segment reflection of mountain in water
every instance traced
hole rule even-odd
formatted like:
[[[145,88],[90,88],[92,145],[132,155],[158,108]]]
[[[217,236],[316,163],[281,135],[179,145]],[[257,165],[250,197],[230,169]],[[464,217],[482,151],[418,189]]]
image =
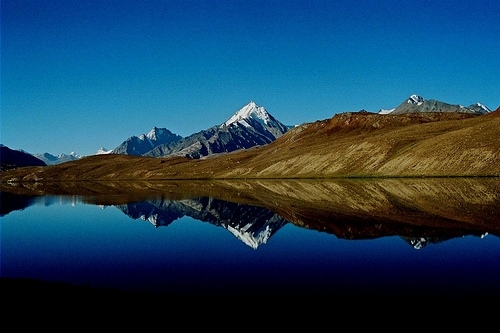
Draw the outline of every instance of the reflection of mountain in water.
[[[34,205],[38,205],[49,206],[53,204],[69,204],[74,206],[81,199],[77,196],[53,196],[47,195],[43,196],[17,195],[12,193],[0,191],[0,217],[4,216],[15,210],[22,210],[30,206]]]
[[[166,226],[184,216],[223,227],[254,249],[265,242],[286,223],[334,235],[341,239],[372,239],[390,236],[399,236],[415,249],[420,249],[429,244],[436,244],[450,239],[468,236],[484,237],[485,235],[500,236],[500,178],[469,178],[447,179],[433,178],[427,179],[324,180],[273,180],[158,182],[119,182],[37,184],[25,184],[0,191],[2,208],[1,215],[36,204],[48,205],[54,203],[74,204],[79,201],[96,205],[116,206],[131,218],[149,220],[155,227]]]
[[[117,205],[115,206],[133,219],[139,219],[148,220],[156,227],[169,225],[174,221],[184,216],[188,216],[194,219],[220,226],[228,230],[247,245],[255,249],[260,245],[266,243],[270,237],[288,222],[280,216],[265,208],[229,202],[206,197],[175,201],[171,200],[158,199],[140,202]]]
[[[147,220],[156,227],[167,226],[176,220],[185,216],[225,228],[250,247],[257,249],[259,245],[264,244],[282,227],[289,222],[280,216],[265,208],[225,201],[207,197],[185,200],[170,200],[158,199],[115,206],[127,215],[134,219]],[[386,234],[400,237],[415,249],[419,250],[430,244],[437,244],[451,239],[468,235],[484,237],[488,232],[475,232],[460,230],[449,230],[449,235],[435,236],[436,230],[426,230],[426,228],[418,227],[411,230],[404,228],[400,230],[395,225],[391,233]],[[371,228],[365,224],[352,223],[346,226],[339,220],[340,224],[330,223],[336,227],[336,231],[326,230],[321,231],[335,234],[338,238],[355,239],[384,237],[384,228],[379,224],[373,224]],[[443,233],[438,228],[437,233]]]
[[[423,248],[429,244],[438,244],[445,241],[452,239],[457,237],[407,237],[401,236],[401,238],[411,245],[414,249],[418,250]],[[482,238],[488,235],[488,233],[487,232],[479,236]],[[456,236],[459,237],[461,236]]]

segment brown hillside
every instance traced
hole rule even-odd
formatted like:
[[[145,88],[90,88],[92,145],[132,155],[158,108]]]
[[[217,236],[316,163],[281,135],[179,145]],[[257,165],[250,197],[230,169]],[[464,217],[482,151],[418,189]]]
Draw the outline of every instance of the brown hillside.
[[[330,119],[303,124],[291,130],[275,141],[265,146],[195,160],[184,158],[154,158],[119,155],[97,155],[57,165],[44,167],[28,167],[2,172],[1,182],[30,181],[44,182],[58,180],[186,179],[231,178],[317,178],[340,177],[423,177],[446,176],[500,176],[500,110],[480,116],[456,113],[416,113],[400,115],[383,115],[364,112],[345,113],[336,115]]]
[[[279,177],[318,177],[369,176],[381,177],[404,176],[457,176],[500,175],[500,118],[492,114],[488,116],[473,116],[465,114],[450,113],[446,114],[440,113],[433,114],[425,113],[394,116],[365,113],[348,113],[336,115],[331,119],[304,125],[286,134],[278,140],[263,148],[263,152],[245,164],[246,168],[236,168],[223,172],[223,176],[252,176],[272,178]]]

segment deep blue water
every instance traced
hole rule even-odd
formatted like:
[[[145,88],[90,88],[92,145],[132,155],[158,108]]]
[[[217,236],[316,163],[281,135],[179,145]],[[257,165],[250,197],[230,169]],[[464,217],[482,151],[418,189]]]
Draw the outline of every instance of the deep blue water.
[[[361,294],[373,292],[404,293],[435,293],[487,295],[500,294],[500,238],[495,235],[458,237],[416,249],[397,235],[366,240],[346,240],[324,232],[306,229],[287,223],[265,242],[253,249],[223,227],[186,216],[177,219],[168,225],[155,227],[151,222],[138,218],[132,218],[116,207],[85,204],[79,199],[61,201],[56,197],[43,203],[10,212],[1,218],[1,277],[25,278],[127,290],[149,291],[158,294],[213,294],[226,293],[247,295],[292,294]]]

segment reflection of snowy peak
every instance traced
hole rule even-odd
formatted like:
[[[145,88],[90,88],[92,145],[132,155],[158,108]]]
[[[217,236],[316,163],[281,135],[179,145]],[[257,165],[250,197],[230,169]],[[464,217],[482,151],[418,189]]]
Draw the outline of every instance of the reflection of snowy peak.
[[[278,215],[271,211],[265,208],[228,202],[211,198],[202,198],[194,202],[195,205],[202,204],[201,209],[198,216],[190,216],[194,218],[209,222],[215,225],[221,226],[228,230],[239,239],[249,246],[255,249],[260,245],[266,243],[271,236],[278,230],[288,222]]]
[[[459,236],[439,237],[434,236],[432,237],[406,237],[402,236],[400,237],[414,248],[414,249],[419,250],[425,247],[430,244],[437,244],[454,238]],[[483,238],[489,234],[487,233],[482,233],[479,237]],[[479,235],[474,235],[477,236]]]
[[[177,207],[178,206],[175,201],[152,200],[152,201],[135,202],[121,205],[116,205],[117,208],[130,217],[134,219],[139,219],[150,222],[156,227],[163,226],[167,226],[184,215]]]
[[[204,198],[174,201],[160,199],[115,206],[133,219],[140,219],[151,222],[155,227],[163,226],[167,226],[176,220],[184,216],[188,216],[195,219],[222,227],[228,230],[239,239],[249,246],[255,249],[260,245],[266,243],[271,236],[278,230],[288,222],[268,209],[240,204],[233,203],[205,197]]]
[[[274,214],[265,224],[261,225],[257,228],[255,228],[256,224],[249,223],[245,224],[238,225],[232,224],[221,224],[240,240],[246,244],[254,249],[257,249],[259,245],[267,243],[268,239],[280,228],[286,223],[280,216]],[[277,225],[279,228],[276,228]]]

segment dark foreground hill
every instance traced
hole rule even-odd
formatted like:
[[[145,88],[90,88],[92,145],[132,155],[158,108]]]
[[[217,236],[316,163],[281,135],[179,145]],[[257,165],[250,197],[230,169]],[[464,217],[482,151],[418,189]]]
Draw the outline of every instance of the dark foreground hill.
[[[470,176],[500,176],[500,109],[489,114],[479,115],[463,113],[413,113],[397,115],[357,112],[337,114],[333,118],[301,125],[289,131],[273,142],[267,145],[225,154],[220,154],[196,160],[179,157],[156,158],[121,155],[96,155],[54,166],[21,168],[1,173],[1,182],[71,180],[119,180],[241,178],[317,178],[340,177],[413,177]]]
[[[38,158],[28,153],[21,151],[12,149],[4,145],[0,145],[0,170],[6,170],[19,167],[32,166],[44,166],[47,164]]]

